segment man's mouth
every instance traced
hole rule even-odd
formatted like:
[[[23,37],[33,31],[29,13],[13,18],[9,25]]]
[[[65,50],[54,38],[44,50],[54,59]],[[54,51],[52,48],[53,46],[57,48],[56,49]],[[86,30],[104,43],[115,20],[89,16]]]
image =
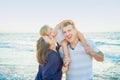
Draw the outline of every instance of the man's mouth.
[[[68,40],[71,40],[72,38],[71,34],[70,36],[67,37]]]

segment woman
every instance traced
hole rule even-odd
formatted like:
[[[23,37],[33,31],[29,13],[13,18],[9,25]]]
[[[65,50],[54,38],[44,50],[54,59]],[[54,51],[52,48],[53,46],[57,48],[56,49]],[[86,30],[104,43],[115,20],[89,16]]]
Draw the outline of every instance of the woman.
[[[38,72],[35,80],[61,80],[62,74],[62,61],[60,57],[59,53],[57,53],[56,48],[56,44],[55,46],[56,42],[55,39],[51,38],[53,37],[47,36],[43,36],[38,39],[36,47],[37,47],[36,53],[37,53],[36,55],[38,63],[39,63],[39,70]]]

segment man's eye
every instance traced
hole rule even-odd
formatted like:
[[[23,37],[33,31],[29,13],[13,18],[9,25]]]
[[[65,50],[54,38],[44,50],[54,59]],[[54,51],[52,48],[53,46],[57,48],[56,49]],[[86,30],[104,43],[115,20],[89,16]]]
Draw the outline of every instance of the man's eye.
[[[69,33],[71,30],[68,30]]]
[[[67,32],[62,32],[65,34]]]

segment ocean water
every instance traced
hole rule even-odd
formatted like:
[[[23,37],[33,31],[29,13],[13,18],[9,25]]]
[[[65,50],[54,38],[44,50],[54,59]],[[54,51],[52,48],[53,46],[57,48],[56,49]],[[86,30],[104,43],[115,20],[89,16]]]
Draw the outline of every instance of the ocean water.
[[[34,33],[0,33],[0,80],[34,80],[35,77],[37,73],[38,68],[38,64],[36,60],[35,53],[36,55],[35,49],[36,41],[38,38],[39,37],[38,34]],[[104,32],[100,33],[83,33],[85,34],[87,38],[92,39],[96,44],[99,49],[104,53],[105,57],[105,58],[104,62],[98,62],[94,60],[93,61],[93,66],[94,80],[120,80],[120,32]]]

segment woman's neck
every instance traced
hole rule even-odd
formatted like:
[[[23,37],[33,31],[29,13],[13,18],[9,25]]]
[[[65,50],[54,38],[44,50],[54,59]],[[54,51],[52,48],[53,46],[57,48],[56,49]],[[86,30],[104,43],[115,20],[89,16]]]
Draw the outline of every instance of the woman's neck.
[[[56,51],[56,47],[55,46],[51,46],[50,49]]]

